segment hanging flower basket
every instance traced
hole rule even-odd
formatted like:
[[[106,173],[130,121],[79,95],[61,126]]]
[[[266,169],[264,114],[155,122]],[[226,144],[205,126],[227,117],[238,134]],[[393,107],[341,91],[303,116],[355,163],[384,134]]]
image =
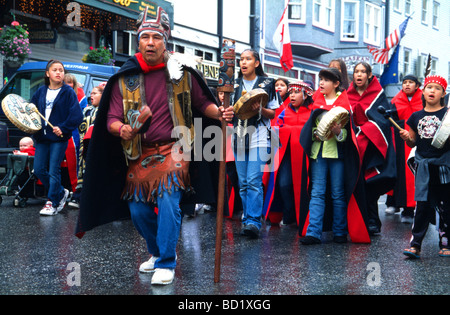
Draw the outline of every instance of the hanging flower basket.
[[[17,21],[11,22],[11,26],[4,26],[4,28],[0,28],[0,52],[4,57],[5,63],[10,67],[15,67],[20,66],[29,55],[31,53],[29,39],[29,34],[27,30],[27,25],[20,25]]]
[[[106,47],[99,48],[95,49],[92,47],[90,47],[90,51],[85,55],[83,56],[82,61],[85,63],[91,63],[103,65],[109,65],[113,66],[115,62],[111,53],[109,49]]]
[[[17,58],[5,58],[4,61],[8,68],[19,68],[23,63],[23,61],[21,61]]]

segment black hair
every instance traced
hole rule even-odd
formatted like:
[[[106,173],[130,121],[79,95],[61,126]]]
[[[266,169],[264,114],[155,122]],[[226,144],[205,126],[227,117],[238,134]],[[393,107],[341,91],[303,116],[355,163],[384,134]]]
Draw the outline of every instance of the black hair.
[[[421,84],[417,77],[413,75],[409,74],[405,76],[404,76],[402,80],[402,84],[405,80],[409,80],[412,81],[416,83],[416,87],[418,88],[422,85]]]
[[[353,79],[352,77],[354,87],[356,88],[356,83],[354,81],[354,74],[355,70],[358,65],[362,65],[366,70],[368,77],[368,84],[369,82],[369,85],[373,78],[373,75],[370,79],[369,76],[373,74],[372,69],[372,68],[370,64],[366,62],[363,61],[359,62],[354,66],[353,75]]]
[[[334,59],[330,61],[329,65],[331,65],[331,63],[335,62],[339,63],[340,70],[342,75],[342,79],[341,84],[344,89],[348,89],[349,87],[349,81],[347,67],[346,63],[341,59]]]
[[[47,64],[46,69],[44,75],[44,77],[45,85],[49,86],[50,84],[50,80],[46,73],[47,73],[52,65],[56,63],[61,64],[63,66],[64,72],[66,75],[66,71],[62,62],[58,60],[50,60]]]
[[[286,85],[288,88],[290,83],[287,79],[281,78],[279,78],[275,80],[274,83],[274,87],[276,84],[276,82],[281,81],[283,81]],[[282,99],[283,103],[289,96],[289,94],[287,91],[285,95]]]
[[[307,107],[315,101],[313,99],[312,96],[309,95],[306,93],[307,92],[303,90],[304,100],[302,104],[302,106],[303,106]]]
[[[336,92],[342,92],[344,89],[342,85],[342,75],[340,71],[338,69],[334,68],[325,68],[327,69],[322,69],[319,73],[319,78],[325,78],[333,82],[334,83],[339,82],[339,84],[336,88]]]
[[[256,50],[252,49],[245,49],[241,54],[248,51],[252,53],[252,54],[255,59],[255,61],[259,61],[259,65],[255,70],[256,75],[261,76],[267,76],[264,71],[263,68],[261,60],[259,54]],[[241,69],[238,76],[241,77],[243,76]]]

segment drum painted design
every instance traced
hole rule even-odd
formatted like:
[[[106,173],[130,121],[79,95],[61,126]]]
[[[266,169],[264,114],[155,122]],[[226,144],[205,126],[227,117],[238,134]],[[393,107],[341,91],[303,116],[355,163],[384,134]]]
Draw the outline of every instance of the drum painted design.
[[[330,139],[333,135],[331,129],[334,123],[341,124],[342,129],[346,126],[350,119],[349,113],[346,109],[342,107],[336,106],[324,114],[319,123],[317,127],[317,135],[321,141],[325,141]]]
[[[234,110],[235,114],[239,119],[244,120],[251,118],[256,115],[260,112],[252,110],[252,105],[255,103],[259,103],[262,107],[266,107],[268,102],[269,97],[267,93],[264,89],[258,88],[260,89],[255,89],[245,94],[238,100],[234,106]]]
[[[36,113],[37,109],[35,105],[29,102],[20,96],[15,94],[11,94],[2,99],[2,107],[3,111],[9,120],[18,128],[26,133],[33,134],[39,131],[42,127],[41,119],[37,112]]]

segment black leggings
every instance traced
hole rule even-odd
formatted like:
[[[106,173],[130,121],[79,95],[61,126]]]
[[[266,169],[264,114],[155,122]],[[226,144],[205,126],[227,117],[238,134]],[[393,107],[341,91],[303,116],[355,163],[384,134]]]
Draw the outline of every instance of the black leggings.
[[[411,247],[421,248],[422,242],[426,234],[429,224],[435,222],[436,215],[436,211],[438,211],[440,220],[439,224],[440,234],[440,248],[448,248],[449,246],[442,243],[442,238],[444,237],[448,238],[450,235],[449,231],[450,221],[450,184],[443,185],[436,183],[430,183],[428,201],[418,201],[412,229],[412,236]]]

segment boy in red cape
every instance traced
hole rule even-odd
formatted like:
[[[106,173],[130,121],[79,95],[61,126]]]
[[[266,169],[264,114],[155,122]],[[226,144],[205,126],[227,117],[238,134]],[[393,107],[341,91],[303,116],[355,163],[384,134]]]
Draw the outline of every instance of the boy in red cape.
[[[298,224],[300,204],[303,201],[308,200],[306,188],[302,189],[307,184],[302,185],[302,177],[306,177],[306,165],[307,161],[303,149],[298,141],[302,128],[311,115],[313,89],[304,82],[301,81],[289,84],[288,90],[289,96],[285,101],[289,100],[284,109],[279,115],[274,127],[279,136],[280,142],[280,146],[274,161],[278,162],[276,169],[265,173],[263,177],[265,192],[264,213],[266,217],[273,224],[279,224],[283,219],[283,224]]]
[[[325,205],[325,210],[322,210],[322,217],[317,218],[317,214],[310,211],[312,204],[307,207],[300,207],[300,217],[299,232],[300,236],[305,236],[301,241],[303,245],[321,244],[320,236],[322,231],[329,231],[333,226],[334,242],[343,243],[347,241],[347,231],[353,243],[370,243],[370,239],[366,224],[367,218],[365,211],[364,193],[360,169],[361,163],[352,118],[346,126],[340,126],[341,133],[336,136],[338,142],[335,147],[335,151],[338,155],[338,159],[328,159],[323,155],[325,142],[320,143],[313,132],[314,132],[318,118],[323,113],[330,110],[334,107],[340,106],[347,110],[351,116],[351,110],[346,91],[340,89],[341,75],[338,70],[330,68],[321,71],[318,77],[340,83],[337,88],[341,91],[336,94],[337,98],[330,104],[322,93],[316,95],[310,118],[306,123],[300,135],[300,142],[304,150],[310,159],[310,166],[318,160],[334,160],[340,163],[340,167],[343,167],[343,179],[341,183],[343,187],[343,197],[345,201],[346,213],[339,213],[339,219],[332,213],[337,211],[342,212],[336,208],[336,202],[332,205],[325,203],[326,195],[315,196],[314,190],[311,191],[311,197],[319,197]],[[318,144],[320,144],[320,149],[315,160],[313,154]],[[313,181],[311,166],[308,171],[310,185]],[[344,133],[345,140],[339,141]],[[314,226],[310,225],[314,218]],[[329,171],[333,171],[330,166]]]
[[[386,213],[392,214],[399,212],[399,208],[403,207],[402,218],[402,222],[407,223],[412,223],[414,212],[416,205],[414,198],[415,189],[414,184],[414,175],[410,170],[407,164],[407,160],[410,154],[412,149],[400,138],[398,130],[395,130],[397,165],[397,181],[395,186],[393,192],[388,195]],[[416,76],[408,75],[403,78],[402,89],[394,98],[391,102],[397,115],[393,115],[399,125],[409,132],[410,127],[405,123],[413,113],[423,109],[422,98],[423,93],[420,88],[421,84]]]

